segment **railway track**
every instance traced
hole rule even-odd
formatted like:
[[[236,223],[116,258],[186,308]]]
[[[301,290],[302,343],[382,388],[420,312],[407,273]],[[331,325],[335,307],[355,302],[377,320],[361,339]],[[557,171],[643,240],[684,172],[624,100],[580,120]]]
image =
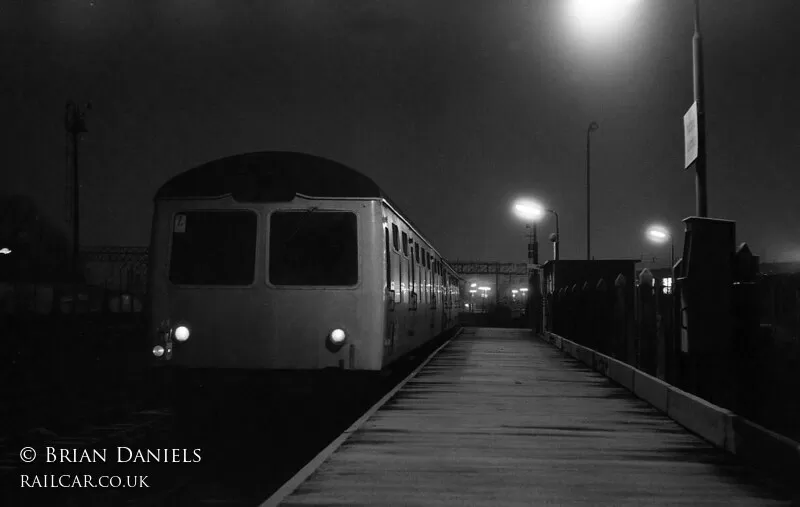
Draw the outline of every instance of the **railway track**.
[[[99,410],[75,432],[58,433],[44,429],[0,445],[0,478],[5,484],[3,505],[123,506],[129,507],[191,506],[202,505],[255,506],[268,497],[410,372],[449,336],[444,336],[396,364],[391,370],[366,382],[353,382],[345,386],[323,381],[310,389],[265,391],[245,388],[236,390],[236,394],[209,402],[201,398],[180,407],[168,405],[161,409],[135,410],[119,418],[119,407],[108,408],[108,413]],[[117,447],[136,449],[198,449],[202,458],[199,463],[119,463],[110,456],[106,463],[24,464],[20,462],[20,447],[23,443],[42,452],[48,446],[61,449],[107,449],[110,455]],[[37,476],[77,473],[126,477],[146,477],[147,487],[58,489],[34,491],[20,488],[20,475]]]

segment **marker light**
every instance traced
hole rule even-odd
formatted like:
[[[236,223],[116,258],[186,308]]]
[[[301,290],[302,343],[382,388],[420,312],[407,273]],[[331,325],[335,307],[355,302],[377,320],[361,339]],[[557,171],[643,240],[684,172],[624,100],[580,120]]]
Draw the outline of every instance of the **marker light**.
[[[176,340],[180,342],[184,342],[189,338],[190,334],[189,329],[185,326],[182,325],[175,328],[174,335]]]
[[[337,344],[343,343],[346,337],[345,332],[341,329],[334,329],[330,334],[330,339],[332,343]]]
[[[159,345],[156,345],[152,350],[152,352],[155,357],[162,357],[165,351],[163,347]]]

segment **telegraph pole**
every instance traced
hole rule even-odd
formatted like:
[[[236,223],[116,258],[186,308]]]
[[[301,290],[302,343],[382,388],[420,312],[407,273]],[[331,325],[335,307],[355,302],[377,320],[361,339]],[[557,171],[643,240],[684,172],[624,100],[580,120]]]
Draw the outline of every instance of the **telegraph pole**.
[[[73,100],[68,100],[66,104],[65,117],[65,126],[68,136],[68,146],[71,145],[72,157],[72,215],[73,237],[72,265],[73,273],[77,273],[79,264],[80,246],[80,205],[78,150],[79,134],[87,132],[85,121],[85,113]],[[85,109],[91,109],[91,104],[87,104]]]

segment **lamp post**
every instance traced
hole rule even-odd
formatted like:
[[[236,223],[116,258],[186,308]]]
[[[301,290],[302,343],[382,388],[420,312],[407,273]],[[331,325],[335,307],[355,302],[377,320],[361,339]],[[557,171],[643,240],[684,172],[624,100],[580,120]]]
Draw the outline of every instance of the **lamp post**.
[[[596,122],[592,121],[587,128],[586,145],[586,202],[587,224],[587,228],[586,232],[587,238],[587,260],[591,260],[591,229],[590,186],[590,173],[591,159],[590,155],[591,149],[591,133],[597,130],[599,126]]]
[[[550,239],[554,244],[554,260],[559,260],[560,242],[559,220],[557,212],[551,209],[547,209],[532,201],[520,201],[514,204],[514,208],[516,215],[522,219],[535,221],[540,219],[545,212],[551,213],[555,216],[556,222],[555,224],[556,228],[555,236],[551,235]]]

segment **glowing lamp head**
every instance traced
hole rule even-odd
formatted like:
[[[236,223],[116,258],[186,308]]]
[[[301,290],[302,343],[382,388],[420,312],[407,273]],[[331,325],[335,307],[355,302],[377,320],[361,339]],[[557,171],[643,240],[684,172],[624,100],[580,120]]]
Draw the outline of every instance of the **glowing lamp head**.
[[[334,329],[330,334],[330,339],[332,343],[336,344],[340,344],[344,342],[346,338],[346,334],[344,330],[340,329]]]
[[[544,209],[537,203],[529,201],[524,201],[515,203],[514,208],[515,214],[519,217],[526,220],[533,220],[535,221],[541,219],[544,214]]]
[[[163,356],[165,351],[163,346],[159,345],[156,345],[152,350],[153,355],[156,357],[161,357]]]
[[[185,342],[189,338],[190,334],[189,328],[184,325],[180,325],[175,328],[174,332],[174,336],[177,341],[181,342]]]
[[[671,238],[669,231],[665,228],[661,226],[652,226],[647,230],[646,234],[649,240],[658,243],[663,243],[667,241]]]

